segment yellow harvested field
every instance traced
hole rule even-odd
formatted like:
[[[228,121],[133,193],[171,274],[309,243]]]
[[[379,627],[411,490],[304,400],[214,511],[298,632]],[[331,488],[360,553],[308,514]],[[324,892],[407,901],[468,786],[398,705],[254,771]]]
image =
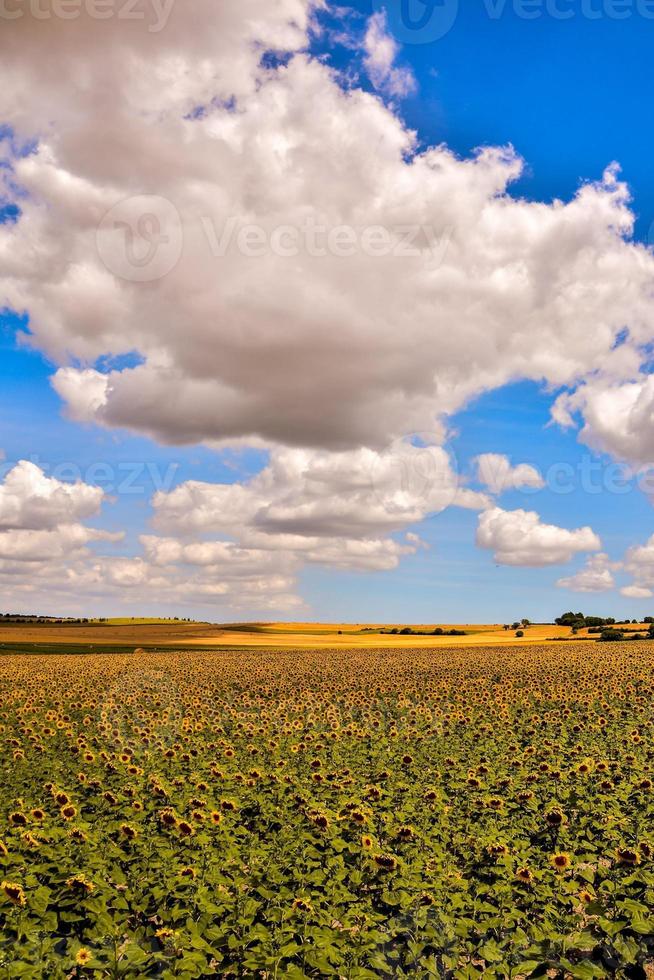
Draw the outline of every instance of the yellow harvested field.
[[[536,624],[525,628],[523,637],[516,637],[514,630],[505,630],[502,624],[412,624],[410,628],[417,631],[407,635],[387,633],[390,628],[403,629],[407,624],[285,623],[255,623],[219,625],[203,623],[148,620],[126,620],[117,622],[0,624],[0,648],[8,652],[13,644],[73,645],[82,644],[93,646],[148,647],[187,649],[198,647],[241,647],[315,649],[332,648],[415,648],[472,647],[495,645],[528,645],[552,639],[573,638],[569,627],[544,624]],[[454,628],[465,631],[465,636],[429,635],[437,626],[446,631]],[[596,639],[582,629],[574,639]],[[634,631],[648,627],[632,625],[628,629]]]

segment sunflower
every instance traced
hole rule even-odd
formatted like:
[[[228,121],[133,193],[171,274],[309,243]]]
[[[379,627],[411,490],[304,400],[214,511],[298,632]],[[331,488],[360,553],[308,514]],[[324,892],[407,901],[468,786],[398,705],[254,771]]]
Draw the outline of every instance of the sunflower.
[[[77,814],[77,810],[75,806],[71,804],[68,804],[61,807],[60,812],[61,816],[66,820],[70,820],[74,818]]]
[[[373,839],[368,835],[363,835],[361,838],[361,845],[364,850],[371,850],[374,845]]]
[[[557,871],[563,871],[570,867],[571,861],[570,855],[568,853],[563,852],[557,853],[551,856],[550,862]]]
[[[389,854],[378,854],[373,857],[374,862],[380,870],[391,872],[397,869],[398,863],[397,859],[393,856]]]
[[[516,872],[516,877],[521,883],[526,884],[531,884],[533,881],[533,875],[530,869],[526,867],[519,867]]]
[[[24,891],[21,885],[4,880],[0,886],[1,890],[9,901],[16,906],[23,907],[26,903],[26,899]]]
[[[616,853],[618,859],[618,863],[630,866],[637,866],[640,862],[640,858],[637,852],[629,848],[623,847],[618,847]]]
[[[91,894],[95,889],[95,884],[91,881],[82,873],[79,873],[66,880],[66,885],[70,890],[87,894]]]
[[[79,844],[86,843],[88,839],[87,835],[79,828],[72,828],[68,833],[68,837],[76,843]]]
[[[175,942],[176,934],[174,930],[166,927],[163,927],[155,931],[155,936],[166,950],[175,950]]]
[[[84,947],[80,947],[76,955],[76,964],[83,967],[87,965],[91,959],[92,955],[88,948]]]
[[[556,807],[549,810],[545,813],[545,820],[548,826],[552,828],[559,828],[565,821],[565,816],[561,810]]]

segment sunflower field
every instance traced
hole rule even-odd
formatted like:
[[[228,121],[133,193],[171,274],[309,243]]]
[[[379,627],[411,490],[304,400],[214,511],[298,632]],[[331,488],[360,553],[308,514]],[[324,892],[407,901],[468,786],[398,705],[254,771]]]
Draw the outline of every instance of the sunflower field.
[[[3,748],[0,784],[0,978],[70,978],[331,977],[352,980],[404,977],[487,978],[654,977],[654,646],[649,642],[600,645],[585,643],[486,649],[259,651],[70,656],[3,656],[0,660],[0,732]]]

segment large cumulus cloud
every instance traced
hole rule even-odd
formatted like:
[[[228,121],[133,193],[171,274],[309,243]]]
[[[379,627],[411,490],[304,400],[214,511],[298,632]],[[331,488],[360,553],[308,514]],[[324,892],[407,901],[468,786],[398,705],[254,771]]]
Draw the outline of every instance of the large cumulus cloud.
[[[610,168],[598,183],[585,184],[571,201],[546,204],[513,199],[507,192],[524,165],[512,148],[487,148],[463,160],[441,145],[417,153],[414,136],[382,101],[358,88],[345,90],[332,70],[303,52],[272,67],[260,58],[266,48],[300,49],[308,44],[310,3],[223,2],[194,4],[192,16],[177,3],[161,32],[149,35],[145,22],[16,20],[3,33],[3,70],[8,80],[0,99],[0,117],[39,140],[35,152],[13,159],[12,184],[22,189],[21,219],[0,229],[4,301],[29,313],[35,342],[62,365],[54,383],[75,418],[146,432],[168,443],[245,440],[323,448],[379,447],[408,432],[430,430],[437,419],[486,389],[519,377],[571,385],[595,371],[623,380],[639,368],[639,347],[654,331],[651,295],[654,261],[648,251],[629,240],[633,220],[625,187]],[[138,352],[135,362],[106,373],[96,371],[97,358]],[[630,341],[614,350],[616,335],[628,324]]]

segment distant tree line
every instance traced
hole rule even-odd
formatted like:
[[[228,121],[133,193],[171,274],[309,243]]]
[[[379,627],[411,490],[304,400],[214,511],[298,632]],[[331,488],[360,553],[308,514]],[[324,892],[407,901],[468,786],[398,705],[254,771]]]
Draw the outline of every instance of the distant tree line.
[[[384,634],[399,635],[430,636],[428,635],[443,636],[459,636],[466,635],[464,630],[459,630],[454,628],[448,629],[437,627],[432,630],[422,631],[407,626],[403,627],[395,627],[381,630],[380,632]],[[372,628],[365,628],[362,632],[373,632]]]
[[[643,621],[649,628],[646,633],[635,631],[627,631],[614,628],[618,626],[637,625],[639,621],[635,619],[617,620],[613,617],[586,616],[582,613],[570,611],[555,619],[556,625],[569,626],[573,634],[577,633],[579,629],[587,629],[589,634],[599,634],[599,639],[603,642],[614,642],[626,639],[654,639],[654,616],[645,616]]]

